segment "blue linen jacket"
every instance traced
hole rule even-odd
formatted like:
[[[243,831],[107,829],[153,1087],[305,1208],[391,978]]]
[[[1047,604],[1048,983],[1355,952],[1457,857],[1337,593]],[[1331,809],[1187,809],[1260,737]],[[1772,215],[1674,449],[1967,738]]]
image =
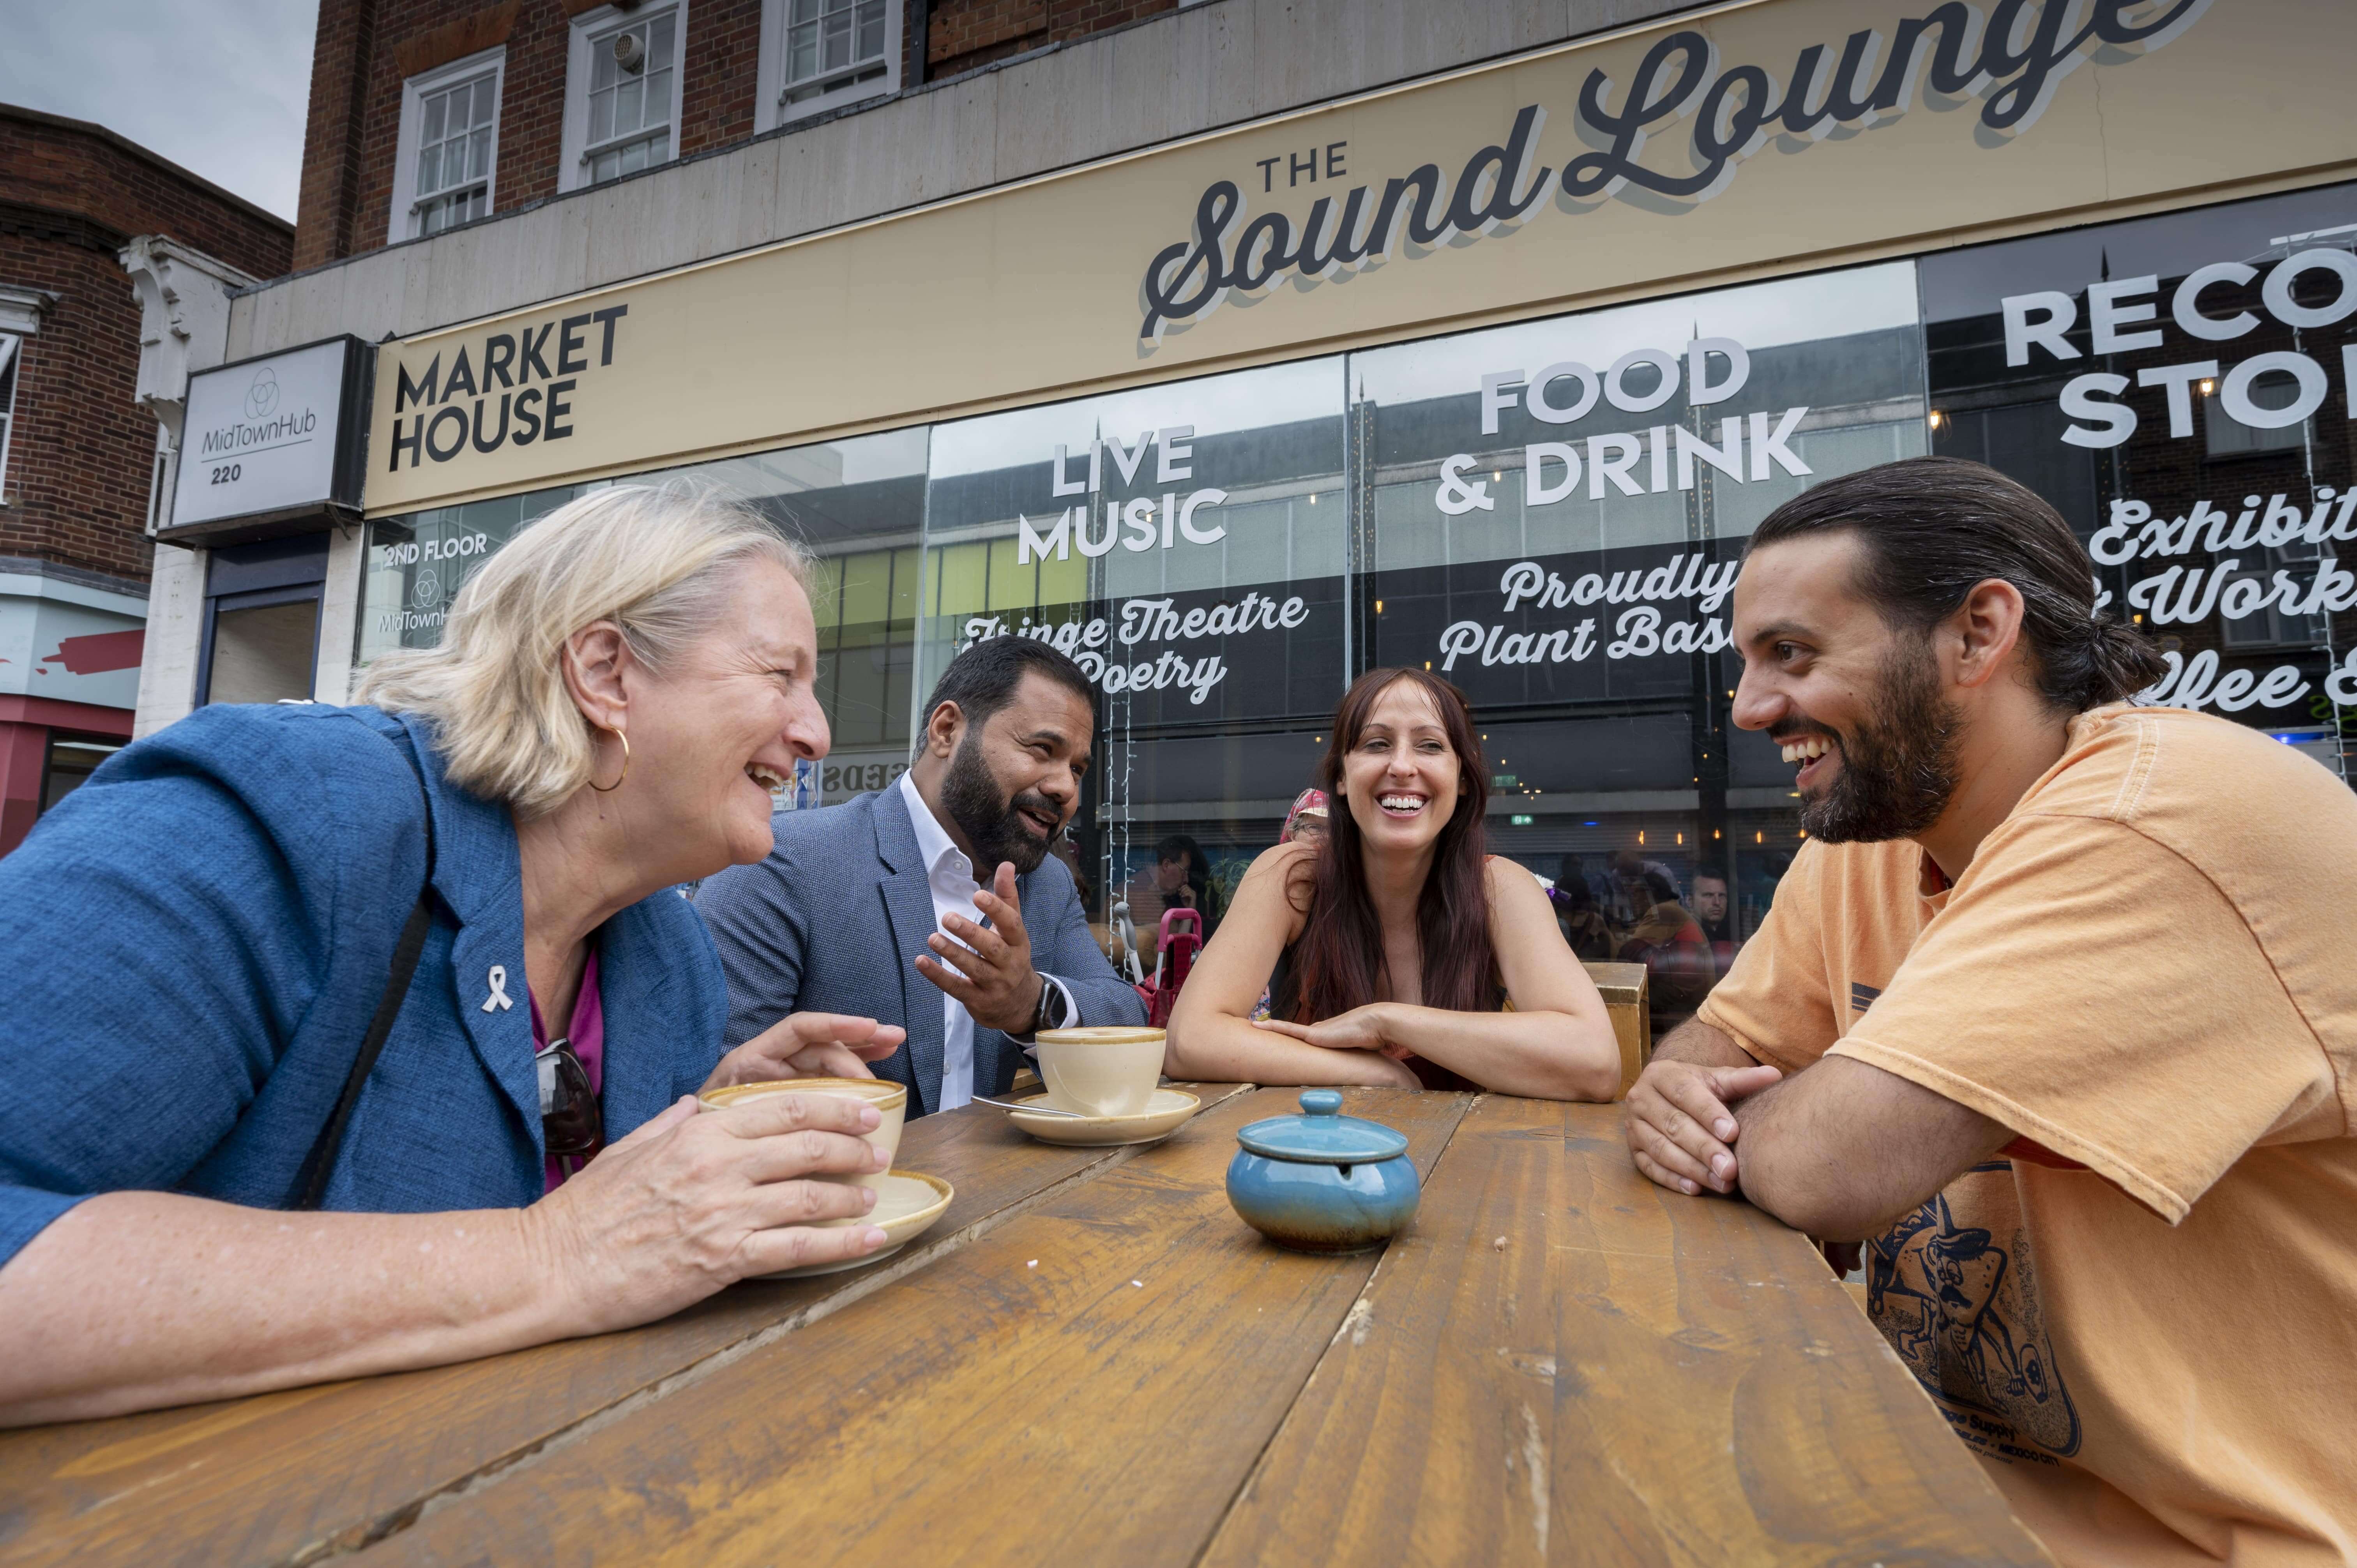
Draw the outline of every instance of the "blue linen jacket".
[[[904,1026],[909,1038],[894,1056],[871,1065],[877,1075],[910,1087],[912,1117],[939,1109],[944,1055],[944,994],[913,967],[937,925],[924,862],[901,790],[896,786],[820,810],[778,813],[772,820],[775,848],[762,863],[727,868],[704,882],[694,903],[716,938],[729,993],[725,1040],[733,1047],[798,1010],[851,1015]],[[1051,855],[1017,883],[1035,968],[1065,983],[1086,1025],[1143,1025],[1146,1014],[1135,988],[1120,979],[1090,935],[1070,871]],[[1005,1094],[1024,1060],[1021,1047],[1001,1032],[976,1026],[974,1030],[974,1090],[985,1094]]]
[[[526,987],[518,844],[509,811],[446,781],[425,723],[363,707],[215,705],[123,749],[47,816],[0,867],[0,1265],[81,1197],[119,1189],[176,1190],[261,1208],[280,1206],[337,1099],[386,983],[392,953],[425,871],[419,780],[398,748],[414,749],[424,767],[436,843],[432,927],[403,1009],[357,1105],[323,1207],[403,1213],[526,1205],[543,1196],[544,1158]],[[599,931],[606,1037],[602,1096],[607,1137],[617,1139],[703,1084],[720,1056],[726,988],[709,937],[683,900],[668,889],[617,914]],[[492,967],[503,969],[507,1008],[492,1001]]]

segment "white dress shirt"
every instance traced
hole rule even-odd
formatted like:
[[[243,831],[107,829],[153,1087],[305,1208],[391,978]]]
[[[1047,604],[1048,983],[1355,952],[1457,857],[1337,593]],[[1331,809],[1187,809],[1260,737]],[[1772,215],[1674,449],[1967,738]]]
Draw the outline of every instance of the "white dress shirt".
[[[928,873],[928,884],[937,926],[950,914],[957,914],[979,925],[985,923],[974,900],[979,889],[972,865],[932,813],[907,772],[898,780]],[[939,1111],[969,1104],[974,1092],[974,1021],[963,1004],[944,991],[943,1069]],[[1061,997],[1063,1020],[1068,1024],[1078,1023],[1078,1010],[1068,988],[1059,979],[1043,973],[1041,979]]]

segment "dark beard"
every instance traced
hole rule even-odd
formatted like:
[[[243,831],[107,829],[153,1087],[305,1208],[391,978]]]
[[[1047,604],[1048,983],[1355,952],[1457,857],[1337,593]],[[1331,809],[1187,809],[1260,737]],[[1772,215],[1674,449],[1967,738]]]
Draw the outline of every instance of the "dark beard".
[[[1933,824],[1945,811],[1957,787],[1960,713],[1942,696],[1936,664],[1925,639],[1902,639],[1882,670],[1881,689],[1871,715],[1854,736],[1835,737],[1842,757],[1837,779],[1822,795],[1803,802],[1799,823],[1812,836],[1827,843],[1889,841],[1915,836]]]
[[[979,886],[990,886],[999,863],[1012,864],[1018,875],[1029,875],[1045,857],[1049,844],[1035,839],[1017,813],[1025,807],[1056,816],[1059,809],[1043,796],[1033,792],[1009,799],[1001,789],[969,731],[951,758],[942,784],[942,807],[976,851],[974,875]]]

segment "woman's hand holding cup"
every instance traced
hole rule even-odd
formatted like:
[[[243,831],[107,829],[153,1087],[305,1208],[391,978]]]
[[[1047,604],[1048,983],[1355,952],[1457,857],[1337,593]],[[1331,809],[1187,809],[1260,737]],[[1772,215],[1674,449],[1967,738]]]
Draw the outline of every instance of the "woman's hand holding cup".
[[[543,1251],[541,1272],[554,1285],[559,1334],[591,1334],[630,1326],[667,1316],[746,1277],[866,1256],[888,1240],[878,1227],[849,1224],[873,1208],[874,1192],[854,1182],[889,1165],[890,1155],[863,1140],[880,1124],[879,1111],[857,1099],[783,1092],[755,1097],[716,1111],[685,1098],[602,1152],[558,1189],[525,1211],[528,1234]]]

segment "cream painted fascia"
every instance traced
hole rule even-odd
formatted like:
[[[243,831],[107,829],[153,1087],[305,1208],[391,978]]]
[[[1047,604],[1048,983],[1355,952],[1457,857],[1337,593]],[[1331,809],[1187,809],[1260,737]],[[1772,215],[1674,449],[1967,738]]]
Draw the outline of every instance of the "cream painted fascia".
[[[1109,394],[1166,381],[1212,375],[1597,309],[1649,299],[1912,257],[2059,230],[2123,220],[2357,179],[2357,160],[2259,179],[2076,209],[2061,213],[1798,255],[1770,263],[1701,271],[1522,306],[1473,310],[1377,330],[1304,340],[1173,369],[1115,375],[1061,385],[1046,396],[1032,391],[938,405],[703,449],[654,465],[634,460],[568,469],[569,482],[630,478],[657,467],[704,462],[1001,412],[1052,401]],[[459,505],[540,489],[539,481],[456,491],[433,504]],[[367,517],[403,515],[415,507],[366,510]]]
[[[1198,376],[1607,306],[1641,297],[1651,297],[1909,255],[2107,220],[2121,219],[2347,178],[2357,171],[2347,136],[2332,137],[2338,156],[2292,170],[2249,171],[2264,161],[2254,156],[2251,140],[2244,140],[2237,167],[2229,178],[2154,189],[2167,181],[2153,177],[2155,168],[2173,175],[2179,166],[2131,141],[2114,149],[2109,117],[2124,111],[2083,78],[2069,83],[2075,104],[2069,132],[2102,150],[2095,156],[2083,156],[2062,174],[2049,179],[2049,188],[2021,202],[2027,213],[1990,216],[2001,207],[2005,181],[2035,181],[2049,164],[2019,157],[2011,166],[1971,165],[1969,174],[1978,182],[1977,218],[1957,223],[1945,207],[1919,202],[1914,219],[1897,222],[1895,231],[1857,239],[1859,230],[1872,231],[1874,223],[1851,223],[1851,238],[1824,247],[1762,258],[1756,245],[1746,259],[1727,259],[1727,252],[1747,249],[1730,238],[1729,225],[1741,223],[1747,204],[1756,210],[1760,199],[1824,200],[1840,180],[1808,159],[1830,160],[1844,150],[1840,144],[1794,154],[1794,162],[1738,175],[1728,193],[1718,198],[1698,232],[1669,233],[1640,227],[1648,220],[1624,216],[1620,228],[1609,228],[1600,237],[1624,250],[1650,249],[1643,267],[1621,264],[1621,278],[1587,287],[1533,290],[1513,277],[1511,264],[1489,267],[1494,252],[1480,247],[1467,260],[1426,263],[1424,265],[1454,269],[1431,274],[1413,307],[1392,307],[1390,318],[1366,324],[1356,295],[1332,313],[1341,317],[1330,332],[1305,330],[1301,317],[1316,303],[1290,297],[1290,288],[1275,288],[1253,308],[1275,331],[1247,333],[1234,326],[1236,314],[1217,324],[1211,336],[1225,347],[1214,352],[1205,339],[1192,339],[1154,358],[1158,361],[1104,368],[1119,355],[1108,351],[1089,370],[1050,377],[1011,375],[985,389],[974,384],[981,378],[965,375],[967,394],[926,403],[912,400],[834,423],[780,418],[777,426],[745,432],[716,433],[712,440],[674,444],[656,449],[651,445],[602,462],[569,463],[560,469],[543,463],[534,473],[518,478],[488,477],[479,484],[452,484],[447,489],[409,487],[396,499],[371,496],[370,516],[394,515],[421,506],[449,504],[522,491],[551,483],[559,473],[567,481],[645,472],[652,468]],[[1846,27],[1858,20],[1841,5],[1810,0],[1740,0],[1390,85],[1344,99],[1296,108],[1241,125],[1178,139],[588,292],[613,301],[626,298],[626,288],[654,291],[695,275],[728,277],[727,284],[709,283],[713,297],[748,298],[758,283],[827,275],[824,263],[766,274],[753,270],[808,247],[842,242],[852,247],[840,253],[856,274],[859,263],[896,265],[913,245],[923,253],[915,237],[896,252],[859,242],[889,224],[927,224],[925,238],[938,241],[943,234],[936,220],[982,202],[1015,202],[1029,194],[1085,178],[1096,182],[1085,195],[1064,198],[1060,208],[1050,205],[1058,232],[1068,227],[1096,243],[1095,231],[1061,221],[1110,192],[1120,198],[1113,177],[1170,184],[1175,176],[1156,166],[1165,159],[1184,159],[1200,149],[1257,139],[1247,151],[1278,145],[1272,132],[1281,133],[1286,125],[1320,116],[1336,125],[1356,123],[1358,133],[1383,136],[1386,122],[1367,113],[1394,101],[1442,93],[1463,82],[1480,88],[1481,79],[1547,65],[1564,56],[1585,56],[1669,29],[1742,17],[1772,7],[1793,14],[1792,26],[1813,40],[1824,27]],[[2148,120],[2156,105],[2208,66],[2196,40],[2214,44],[2218,35],[2196,35],[2143,59],[2129,59],[2125,64],[2087,66],[2097,82],[2100,71],[2143,72],[2124,83],[2139,89],[2122,101]],[[986,331],[950,340],[920,335],[895,342],[886,334],[873,352],[886,365],[899,366],[938,349],[947,365],[992,359]],[[1938,142],[1925,142],[1920,156],[1951,167],[1960,159],[2001,157],[2018,149],[1996,152],[1961,145],[1966,124],[1937,125],[1947,134]],[[1114,306],[1103,297],[1073,306],[1072,331],[1116,329],[1103,317]],[[2109,195],[2116,176],[2134,174],[2142,177],[2147,193],[2125,199]],[[534,304],[528,312],[533,317],[560,315],[587,294]],[[1420,115],[1428,122],[1452,101],[1437,96],[1419,107],[1411,102],[1403,116],[1412,123]],[[1005,220],[1019,234],[1024,223],[1042,220],[1039,203],[1010,209]],[[489,317],[418,335],[429,348],[436,339],[451,341]],[[1486,288],[1466,277],[1486,268],[1515,281],[1516,287]],[[947,231],[956,237],[993,232],[971,216],[961,218]],[[1546,252],[1560,269],[1546,276],[1548,285],[1577,277],[1577,268],[1562,265],[1562,247]],[[1746,178],[1779,177],[1770,192],[1747,197]],[[992,268],[1016,265],[995,252],[947,252],[985,256]],[[1002,334],[1012,333],[1002,346],[1025,348],[1030,341],[1018,329],[1003,328]],[[2033,130],[2018,150],[2024,156],[2039,153]],[[730,365],[716,362],[713,372],[725,384],[733,373]],[[1870,151],[1889,144],[1857,138],[1851,145]],[[2233,141],[2204,132],[2208,144],[2233,149]],[[1493,94],[1520,92],[1521,88],[1502,79]],[[1171,223],[1168,210],[1149,212],[1145,220]],[[1184,178],[1200,181],[1204,158],[1193,160],[1197,167]],[[2050,115],[2043,125],[2050,136],[2059,134],[2056,119]],[[922,378],[905,374],[903,382],[921,390]],[[1139,216],[1135,202],[1120,218],[1135,221]],[[1904,139],[1889,156],[1910,156]],[[1361,169],[1352,178],[1398,171]],[[746,274],[718,274],[716,269],[747,267]],[[2157,71],[2169,80],[2138,86]],[[1695,256],[1702,262],[1689,270],[1677,264]],[[672,408],[687,406],[677,401],[678,387],[672,388]],[[1016,255],[1037,260],[1037,247]],[[1102,295],[1105,292],[1102,280],[1089,279]],[[955,285],[969,285],[971,279],[956,276]],[[1774,36],[1754,22],[1752,31]]]

